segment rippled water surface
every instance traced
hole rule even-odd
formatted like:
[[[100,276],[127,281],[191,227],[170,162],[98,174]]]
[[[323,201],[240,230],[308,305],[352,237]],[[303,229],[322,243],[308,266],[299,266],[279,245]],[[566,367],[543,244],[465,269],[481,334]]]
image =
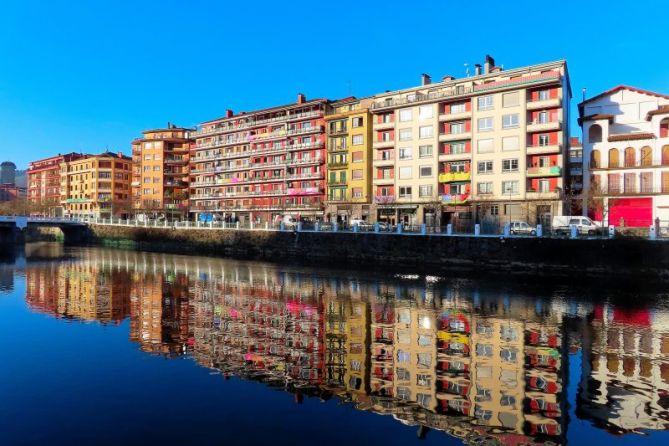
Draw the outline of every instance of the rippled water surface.
[[[4,339],[0,364],[0,445],[63,445],[318,444],[325,445],[428,444],[669,444],[669,312],[666,293],[636,289],[619,290],[593,283],[591,288],[570,288],[569,284],[497,282],[306,268],[274,264],[101,249],[72,249],[41,243],[0,261],[0,339]]]

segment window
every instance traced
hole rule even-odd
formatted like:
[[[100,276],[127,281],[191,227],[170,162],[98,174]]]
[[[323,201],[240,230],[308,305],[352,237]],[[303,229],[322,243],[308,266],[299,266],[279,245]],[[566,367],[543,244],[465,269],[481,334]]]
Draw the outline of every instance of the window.
[[[460,161],[462,162],[453,162],[448,164],[447,167],[447,171],[450,172],[465,172],[467,169],[467,164],[469,164],[465,161]]]
[[[423,145],[419,146],[419,157],[422,158],[432,157],[433,155],[433,149],[432,145]]]
[[[463,122],[457,122],[455,123],[451,123],[449,127],[449,130],[450,134],[460,134],[465,132],[465,126]]]
[[[547,146],[550,144],[549,135],[547,134],[540,134],[538,138],[538,142],[539,146]]]
[[[417,374],[416,377],[416,383],[418,386],[425,387],[430,387],[432,382],[431,379],[431,375],[427,374]]]
[[[453,114],[462,113],[466,112],[466,104],[464,103],[457,103],[455,104],[451,104],[450,107],[450,113]]]
[[[398,386],[397,389],[397,398],[403,400],[407,400],[407,401],[411,399],[411,392],[409,388],[402,386]]]
[[[356,128],[358,127],[362,127],[363,125],[363,118],[361,117],[354,117],[352,120],[352,127]]]
[[[352,152],[352,162],[356,163],[357,162],[362,162],[364,156],[362,151],[358,151],[356,152]]]
[[[433,127],[431,126],[421,126],[419,129],[419,137],[420,139],[431,138],[433,135]]]
[[[589,143],[593,143],[602,142],[602,130],[601,126],[597,124],[594,124],[589,128],[588,133],[588,139]]]
[[[493,130],[493,119],[492,117],[488,117],[486,118],[479,118],[478,121],[478,130],[481,131],[489,131]]]
[[[517,136],[512,136],[508,137],[503,137],[502,140],[502,151],[514,151],[519,150],[519,137]]]
[[[399,167],[399,179],[411,179],[412,177],[412,168],[409,166]]]
[[[419,197],[423,198],[432,197],[433,186],[431,185],[422,185],[420,186],[419,187]]]
[[[361,169],[356,169],[352,170],[352,179],[357,180],[359,180],[363,178],[363,170]]]
[[[493,152],[494,148],[493,147],[493,139],[482,139],[477,141],[477,152],[480,153],[488,153]]]
[[[358,187],[354,188],[352,188],[352,197],[355,198],[362,198],[363,194],[362,192],[362,188]]]
[[[352,145],[362,145],[363,143],[363,135],[353,135],[352,138]]]
[[[499,215],[499,205],[498,205],[494,204],[496,205],[491,205],[490,210],[490,215],[495,216]]]
[[[420,120],[432,118],[433,116],[433,106],[431,105],[426,105],[419,107],[419,118]]]
[[[493,183],[491,182],[482,182],[484,183],[479,183],[477,184],[477,188],[478,194],[482,195],[487,194],[492,194],[493,189],[492,188]]]
[[[517,350],[512,348],[505,348],[500,351],[500,358],[501,358],[503,362],[515,363],[517,360]]]
[[[478,110],[480,111],[485,110],[489,110],[493,108],[493,96],[483,96],[478,98]]]
[[[403,186],[399,187],[399,197],[402,198],[411,198],[412,196],[412,187],[410,186]]]
[[[426,408],[430,408],[431,400],[431,395],[428,394],[418,393],[416,395],[416,402],[421,406]]]
[[[430,353],[418,353],[417,356],[417,362],[418,366],[422,368],[426,368],[431,366],[432,356]]]
[[[409,109],[403,109],[399,111],[399,120],[400,122],[404,122],[412,120],[412,109],[408,108]]]
[[[545,111],[541,111],[543,112],[538,113],[537,118],[537,122],[540,124],[544,124],[549,122],[549,117],[547,112]]]
[[[410,381],[410,379],[411,379],[409,370],[408,370],[404,368],[397,368],[396,375],[398,380],[403,381]]]
[[[505,194],[518,194],[519,192],[519,182],[517,181],[503,181],[502,184],[502,193]]]
[[[402,160],[411,159],[412,157],[412,148],[410,147],[406,147],[402,148],[399,148],[399,159]]]
[[[539,180],[538,183],[539,192],[545,193],[550,192],[550,184],[549,180],[542,179],[544,180]]]
[[[420,166],[420,169],[419,174],[420,178],[432,177],[432,167],[430,166]]]
[[[518,106],[519,104],[519,93],[517,92],[513,92],[511,93],[507,93],[503,95],[503,106],[504,108]]]
[[[489,174],[493,172],[493,161],[482,161],[477,163],[477,173],[482,174]]]
[[[456,142],[450,144],[450,151],[447,153],[454,154],[461,154],[466,153],[466,146],[464,142]]]
[[[476,353],[478,356],[491,357],[492,357],[493,349],[492,345],[486,344],[478,344],[477,342],[476,347]]]
[[[411,133],[411,129],[400,129],[399,132],[399,140],[402,141],[407,141],[412,139]]]
[[[546,89],[542,90],[541,89],[538,93],[538,100],[540,101],[544,101],[549,99],[550,97],[550,90]]]
[[[502,172],[514,172],[518,171],[518,159],[506,159],[502,161]]]
[[[509,114],[507,115],[503,115],[502,120],[502,127],[506,129],[509,128],[514,128],[519,126],[519,115],[517,114]]]

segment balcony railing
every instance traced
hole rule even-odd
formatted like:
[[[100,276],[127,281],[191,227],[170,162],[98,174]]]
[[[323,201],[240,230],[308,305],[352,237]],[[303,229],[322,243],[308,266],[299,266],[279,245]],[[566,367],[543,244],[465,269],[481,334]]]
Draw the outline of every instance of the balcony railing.
[[[439,174],[439,182],[444,183],[469,181],[471,178],[471,172],[448,172]]]
[[[456,205],[463,204],[467,203],[470,199],[469,193],[464,193],[462,194],[444,194],[440,196],[441,202],[442,204],[451,205]]]
[[[561,175],[561,167],[557,166],[550,167],[532,167],[527,169],[527,177],[534,177],[557,176]]]
[[[348,162],[346,161],[340,161],[336,162],[328,162],[327,164],[327,168],[330,169],[336,169],[345,168],[348,166]]]
[[[613,196],[618,195],[622,196],[631,195],[669,194],[669,185],[658,186],[652,185],[641,185],[641,186],[634,184],[635,185],[615,186],[610,186],[599,189],[600,190],[595,189],[594,195],[599,196],[607,196],[605,195]]]
[[[436,100],[444,98],[449,98],[471,94],[473,90],[470,86],[463,88],[452,88],[451,90],[435,92],[431,92],[427,94],[417,93],[410,98],[403,98],[388,100],[386,100],[372,104],[372,110],[378,110],[386,108],[392,108],[409,104],[421,103],[423,102]]]

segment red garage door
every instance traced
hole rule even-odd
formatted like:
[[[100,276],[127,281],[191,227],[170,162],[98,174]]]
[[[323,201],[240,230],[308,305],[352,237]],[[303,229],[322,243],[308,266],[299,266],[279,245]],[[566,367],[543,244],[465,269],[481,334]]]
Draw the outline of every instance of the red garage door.
[[[609,224],[615,226],[620,226],[623,218],[625,227],[649,227],[652,223],[652,198],[623,198],[619,199],[609,199]]]

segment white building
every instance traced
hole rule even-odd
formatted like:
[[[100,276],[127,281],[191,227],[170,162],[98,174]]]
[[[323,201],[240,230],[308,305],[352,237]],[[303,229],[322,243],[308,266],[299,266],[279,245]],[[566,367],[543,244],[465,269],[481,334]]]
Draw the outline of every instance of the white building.
[[[626,86],[618,86],[579,104],[580,124],[583,131],[583,161],[590,174],[583,177],[584,213],[590,208],[591,216],[609,225],[633,227],[649,227],[658,217],[662,222],[662,227],[669,223],[669,96]]]

